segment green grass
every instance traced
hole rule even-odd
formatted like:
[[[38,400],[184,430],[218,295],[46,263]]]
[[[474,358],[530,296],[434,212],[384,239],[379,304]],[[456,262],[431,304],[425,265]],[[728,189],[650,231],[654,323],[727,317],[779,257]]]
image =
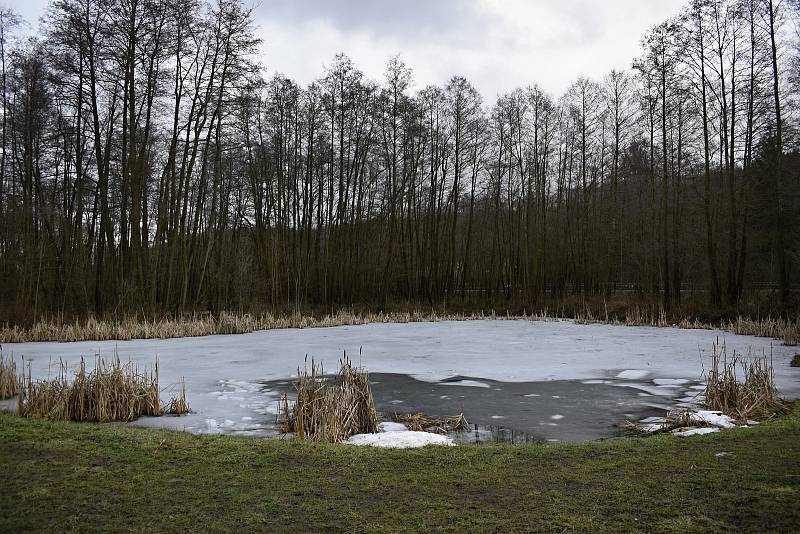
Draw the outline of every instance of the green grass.
[[[0,532],[37,531],[409,531],[495,532],[500,531],[641,531],[664,532],[752,530],[757,531],[800,531],[800,405],[789,415],[760,427],[682,439],[669,436],[569,445],[495,445],[389,451],[348,446],[227,437],[203,437],[169,431],[105,425],[35,421],[0,414]],[[719,459],[714,454],[724,451],[734,456]]]

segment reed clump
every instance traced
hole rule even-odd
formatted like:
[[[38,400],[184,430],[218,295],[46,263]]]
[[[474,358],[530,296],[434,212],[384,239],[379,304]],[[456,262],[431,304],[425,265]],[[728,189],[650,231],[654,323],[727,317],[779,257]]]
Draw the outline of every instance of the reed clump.
[[[190,408],[186,398],[186,390],[184,377],[182,377],[177,385],[181,386],[176,395],[172,396],[164,409],[164,413],[171,415],[184,415],[190,412]]]
[[[713,344],[711,368],[706,372],[705,406],[709,409],[723,412],[737,420],[745,421],[753,417],[771,416],[786,409],[784,401],[779,398],[775,385],[772,359],[765,354],[754,356],[749,353],[746,357],[735,352],[728,358],[725,345]]]
[[[392,421],[404,424],[409,430],[416,431],[431,431],[442,434],[446,434],[452,432],[458,432],[466,430],[468,426],[468,422],[462,413],[454,416],[446,417],[431,417],[421,413],[403,414],[395,413],[391,418]]]
[[[19,389],[19,378],[17,372],[16,364],[12,353],[7,359],[4,356],[1,350],[0,352],[0,401],[14,397],[17,393]]]
[[[800,353],[796,353],[793,357],[790,363],[791,368],[792,367],[800,367]]]
[[[335,443],[343,441],[356,434],[376,432],[378,420],[367,372],[363,369],[354,367],[345,353],[339,363],[339,372],[334,376],[326,378],[322,365],[312,361],[309,369],[308,361],[301,372],[298,368],[298,380],[295,385],[297,393],[296,402],[290,402],[288,395],[284,395],[279,403],[279,413],[276,419],[277,424],[285,433],[294,432],[297,437],[314,441]]]
[[[185,398],[185,391],[165,409],[160,400],[160,396],[157,361],[152,369],[146,367],[142,370],[133,362],[122,363],[117,353],[109,363],[98,355],[93,370],[87,371],[86,360],[82,358],[78,369],[71,377],[66,364],[61,361],[56,377],[43,380],[33,380],[29,366],[27,376],[23,373],[18,399],[18,412],[20,416],[58,420],[93,422],[131,421],[143,416],[160,416],[166,413],[187,413],[189,408]]]

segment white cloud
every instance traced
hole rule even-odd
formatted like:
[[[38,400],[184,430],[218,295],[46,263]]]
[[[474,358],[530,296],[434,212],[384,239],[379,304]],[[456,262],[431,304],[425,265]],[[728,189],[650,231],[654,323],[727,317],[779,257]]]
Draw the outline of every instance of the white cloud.
[[[423,10],[415,14],[404,13],[397,26],[390,23],[396,15],[389,11],[362,13],[357,24],[348,25],[346,15],[321,12],[314,18],[304,18],[299,10],[293,17],[272,18],[265,8],[256,13],[265,47],[264,64],[272,71],[279,71],[303,84],[308,83],[322,74],[323,68],[337,52],[345,52],[368,77],[380,80],[389,56],[399,53],[413,70],[417,89],[429,83],[442,84],[453,74],[462,74],[472,81],[488,101],[493,101],[496,94],[509,91],[518,86],[537,83],[553,94],[560,94],[581,74],[600,80],[612,68],[627,69],[638,52],[638,42],[649,27],[677,13],[685,0],[640,0],[600,1],[562,0],[558,2],[522,0],[474,0],[460,3],[462,9],[451,9],[450,17],[440,9],[435,12],[437,27],[432,29],[428,15]],[[347,8],[357,10],[358,1],[350,1]],[[296,10],[308,8],[299,2]],[[413,27],[414,17],[418,19],[418,28]]]
[[[420,88],[429,83],[444,84],[453,74],[463,74],[478,88],[487,102],[492,102],[496,94],[535,82],[554,95],[559,95],[582,74],[600,80],[611,68],[626,69],[639,52],[638,44],[646,29],[677,13],[687,0],[410,0],[401,3],[391,0],[270,0],[256,5],[255,16],[260,36],[264,39],[262,63],[272,73],[279,71],[305,85],[323,74],[323,67],[339,52],[345,52],[368,77],[381,81],[387,59],[398,52],[414,71],[415,87]],[[47,0],[12,0],[12,6],[32,23],[43,13]]]

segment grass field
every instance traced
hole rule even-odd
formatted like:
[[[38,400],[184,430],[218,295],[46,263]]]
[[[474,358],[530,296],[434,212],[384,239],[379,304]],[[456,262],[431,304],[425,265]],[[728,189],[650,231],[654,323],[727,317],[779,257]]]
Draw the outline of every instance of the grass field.
[[[487,445],[391,451],[346,446],[228,437],[208,437],[134,427],[33,421],[0,414],[0,532],[41,531],[384,531],[640,531],[665,532],[750,530],[755,532],[800,530],[800,404],[790,415],[759,427],[683,439],[668,436],[566,445]]]

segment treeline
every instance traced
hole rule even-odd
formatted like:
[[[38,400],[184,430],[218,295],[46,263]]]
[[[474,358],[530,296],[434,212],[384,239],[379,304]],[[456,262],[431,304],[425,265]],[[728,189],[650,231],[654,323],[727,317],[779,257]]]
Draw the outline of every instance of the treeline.
[[[57,313],[176,313],[181,311],[387,304],[393,302],[524,302],[532,309],[541,299],[629,291],[658,297],[666,307],[678,304],[687,289],[715,306],[735,306],[748,287],[768,291],[777,309],[788,307],[800,277],[800,161],[797,114],[800,80],[796,5],[768,0],[693,0],[678,16],[649,30],[630,69],[614,70],[601,80],[579,79],[558,99],[535,86],[518,89],[487,103],[467,79],[456,75],[445,85],[412,90],[412,71],[398,57],[390,58],[382,81],[368,80],[345,55],[336,55],[319,79],[305,87],[259,66],[252,13],[239,2],[200,0],[54,0],[33,39],[14,38],[21,22],[10,9],[0,11],[2,70],[2,148],[0,166],[0,320]]]

